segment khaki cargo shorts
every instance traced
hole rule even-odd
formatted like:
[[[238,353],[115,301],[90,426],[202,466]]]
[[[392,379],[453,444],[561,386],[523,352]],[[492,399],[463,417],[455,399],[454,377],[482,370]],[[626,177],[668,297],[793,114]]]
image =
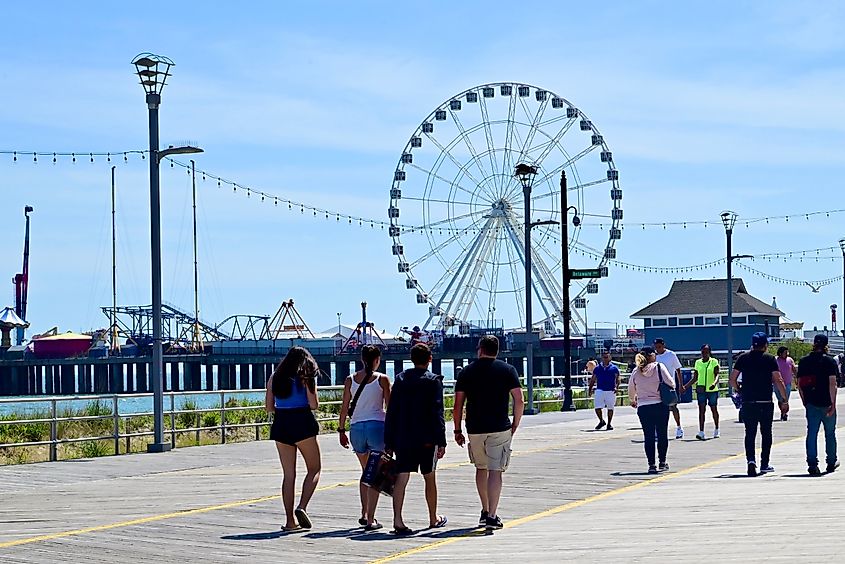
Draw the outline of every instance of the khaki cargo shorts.
[[[482,434],[469,434],[469,458],[477,469],[503,472],[507,470],[511,456],[512,431],[509,429],[501,432]]]

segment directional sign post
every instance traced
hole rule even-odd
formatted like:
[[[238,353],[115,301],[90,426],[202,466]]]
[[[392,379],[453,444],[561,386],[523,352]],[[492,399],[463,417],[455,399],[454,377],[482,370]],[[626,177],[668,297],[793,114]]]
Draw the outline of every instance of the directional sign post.
[[[585,279],[600,278],[602,275],[602,268],[594,268],[592,269],[569,269],[569,279]]]

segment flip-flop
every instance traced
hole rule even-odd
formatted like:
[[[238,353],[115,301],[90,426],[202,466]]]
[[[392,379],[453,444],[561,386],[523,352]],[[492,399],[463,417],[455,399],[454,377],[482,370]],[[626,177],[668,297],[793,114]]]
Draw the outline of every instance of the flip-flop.
[[[297,508],[295,511],[295,516],[300,526],[304,529],[312,529],[312,523],[308,515],[305,510],[301,508]]]
[[[367,531],[372,531],[379,530],[383,528],[383,525],[376,520],[374,520],[372,524],[368,524],[364,526],[364,530]]]
[[[414,533],[414,531],[406,526],[404,527],[398,528],[394,528],[391,532],[391,534],[393,534],[397,536],[405,536],[410,535]]]
[[[430,528],[441,528],[445,526],[447,524],[448,520],[446,516],[444,515],[440,515],[442,516],[438,516],[438,520],[437,521],[434,525],[430,525],[429,529]]]
[[[296,526],[290,527],[282,526],[281,530],[284,532],[288,533],[295,532],[302,530],[302,527],[297,524]]]

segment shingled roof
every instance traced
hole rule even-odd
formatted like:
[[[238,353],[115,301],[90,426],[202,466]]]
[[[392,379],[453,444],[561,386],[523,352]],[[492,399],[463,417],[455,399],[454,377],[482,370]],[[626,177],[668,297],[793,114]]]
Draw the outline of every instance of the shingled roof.
[[[727,310],[726,279],[714,279],[710,280],[678,280],[674,282],[668,295],[631,315],[632,318],[674,315],[678,314],[707,315],[725,314]],[[733,310],[734,314],[753,313],[779,317],[785,314],[779,310],[748,294],[742,279],[732,279],[733,293]]]

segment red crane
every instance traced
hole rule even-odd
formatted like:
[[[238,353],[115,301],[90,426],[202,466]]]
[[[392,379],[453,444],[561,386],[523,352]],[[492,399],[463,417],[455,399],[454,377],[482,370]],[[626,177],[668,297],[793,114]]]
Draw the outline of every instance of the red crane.
[[[12,280],[15,286],[15,312],[22,320],[26,320],[27,298],[28,290],[29,268],[30,219],[29,214],[35,210],[32,206],[25,206],[24,211],[26,222],[22,273],[16,274]],[[18,328],[16,345],[22,345],[24,337],[24,328]]]

